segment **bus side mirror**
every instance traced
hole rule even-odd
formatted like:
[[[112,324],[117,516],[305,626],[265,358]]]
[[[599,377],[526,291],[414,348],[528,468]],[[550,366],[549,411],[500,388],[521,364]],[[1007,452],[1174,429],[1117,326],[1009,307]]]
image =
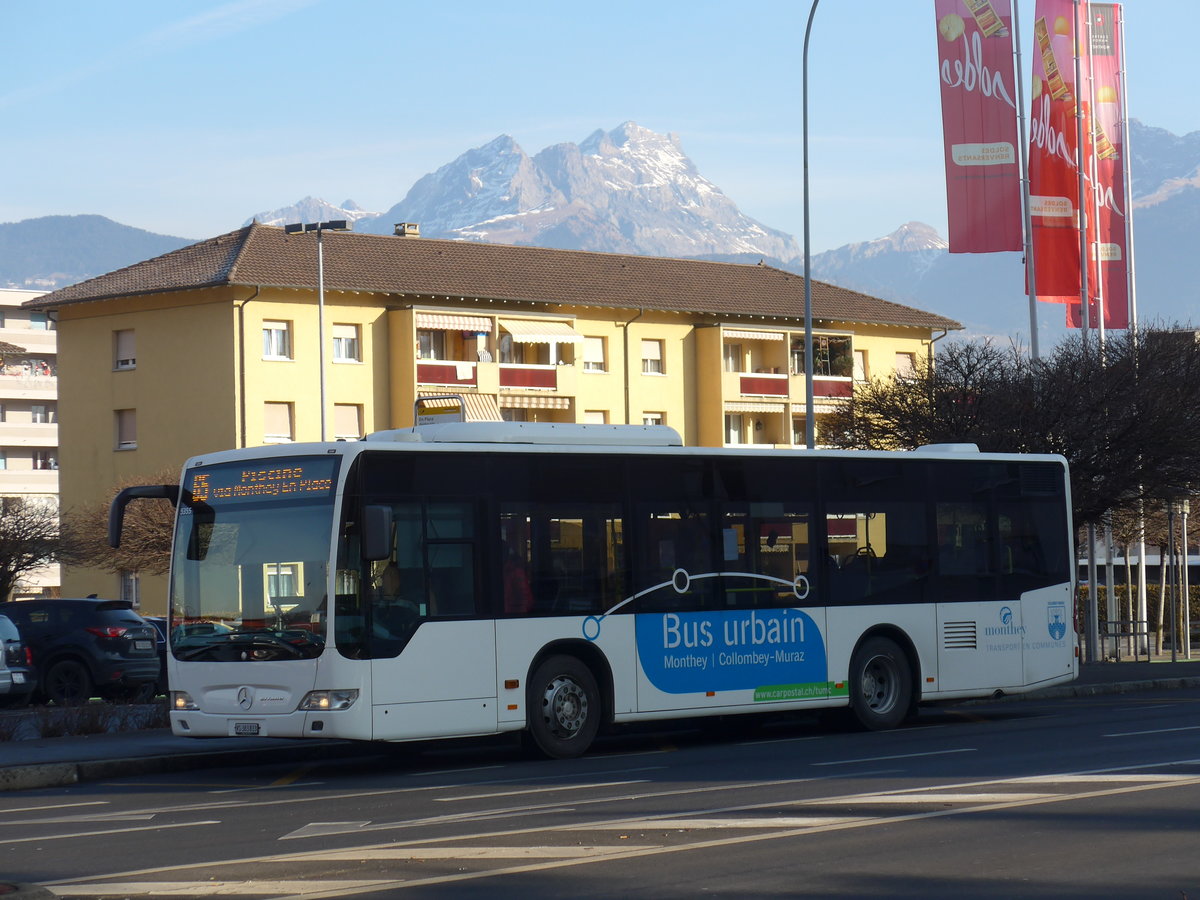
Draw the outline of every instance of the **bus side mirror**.
[[[386,505],[367,505],[362,508],[360,535],[361,553],[363,560],[374,561],[389,559],[392,550],[393,512],[391,507]]]
[[[142,485],[124,488],[111,501],[108,522],[108,545],[114,549],[119,548],[125,508],[132,499],[168,499],[174,506],[178,506],[179,496],[179,485]]]

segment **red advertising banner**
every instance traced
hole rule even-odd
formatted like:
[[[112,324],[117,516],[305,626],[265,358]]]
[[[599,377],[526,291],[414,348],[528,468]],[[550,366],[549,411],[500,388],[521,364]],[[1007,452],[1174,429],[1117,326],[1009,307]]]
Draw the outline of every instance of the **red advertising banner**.
[[[949,246],[950,253],[981,253],[1023,249],[1015,82],[1014,78],[1011,0],[934,0],[937,24],[948,212]]]
[[[1073,0],[1038,0],[1035,11],[1029,158],[1030,208],[1036,281],[1033,289],[1040,301],[1069,303],[1080,301],[1081,292],[1079,183],[1076,157],[1077,139],[1075,69],[1076,22]]]
[[[1129,326],[1129,312],[1126,216],[1128,199],[1124,161],[1124,107],[1121,76],[1123,49],[1120,45],[1120,5],[1111,3],[1088,3],[1087,9],[1091,56],[1083,70],[1086,77],[1090,75],[1090,138],[1086,160],[1091,194],[1088,198],[1089,244],[1089,325],[1098,327],[1102,310],[1105,329],[1123,329]],[[1067,307],[1067,324],[1071,327],[1083,327],[1081,301],[1077,296]]]

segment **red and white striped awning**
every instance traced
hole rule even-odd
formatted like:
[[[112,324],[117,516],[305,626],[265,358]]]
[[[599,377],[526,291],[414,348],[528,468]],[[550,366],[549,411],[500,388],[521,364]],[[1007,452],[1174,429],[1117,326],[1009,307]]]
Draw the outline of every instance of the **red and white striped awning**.
[[[450,314],[418,313],[416,317],[416,327],[421,330],[459,331],[477,333],[490,333],[492,329],[492,320],[485,317]]]

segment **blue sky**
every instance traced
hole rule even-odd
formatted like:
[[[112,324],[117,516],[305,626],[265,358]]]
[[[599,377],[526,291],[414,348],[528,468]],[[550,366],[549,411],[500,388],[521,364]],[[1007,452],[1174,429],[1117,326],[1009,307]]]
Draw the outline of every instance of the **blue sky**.
[[[94,213],[156,232],[201,239],[238,227],[247,216],[312,195],[382,211],[399,201],[418,177],[505,132],[530,153],[632,120],[658,132],[675,132],[701,172],[752,217],[800,237],[802,225],[801,50],[809,2],[670,0],[593,4],[372,0],[243,0],[179,3],[0,0],[0,34],[5,35],[6,77],[0,88],[0,223],[53,214]],[[883,235],[912,219],[946,230],[933,0],[823,0],[816,13],[810,55],[810,164],[813,251]],[[1125,5],[1131,115],[1179,134],[1199,129],[1194,0],[1133,0]],[[1032,0],[1020,0],[1021,28],[1027,69],[1031,52]]]

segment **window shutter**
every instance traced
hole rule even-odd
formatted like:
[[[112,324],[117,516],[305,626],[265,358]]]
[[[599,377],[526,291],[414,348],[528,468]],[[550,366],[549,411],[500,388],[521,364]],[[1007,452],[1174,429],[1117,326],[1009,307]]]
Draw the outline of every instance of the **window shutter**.
[[[267,402],[264,405],[264,433],[266,437],[273,438],[293,439],[291,407],[291,403]]]

